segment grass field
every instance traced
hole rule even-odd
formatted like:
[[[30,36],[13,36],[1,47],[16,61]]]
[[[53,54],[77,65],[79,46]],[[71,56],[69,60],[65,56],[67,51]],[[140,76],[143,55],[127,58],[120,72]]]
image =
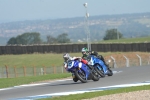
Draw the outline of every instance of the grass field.
[[[37,66],[35,67],[48,66],[62,66],[63,62],[63,54],[58,54],[48,53],[46,54],[30,54],[14,55],[0,55],[0,67],[4,67],[6,65],[10,67],[14,67],[14,66],[18,67],[27,66],[25,67],[30,67]],[[70,53],[71,56],[77,56],[81,57],[83,55],[80,53]],[[106,55],[112,54],[110,53],[99,53],[105,56]]]
[[[52,54],[30,54],[14,55],[1,55],[0,58],[0,66],[4,66],[5,65],[14,67],[13,66],[21,67],[24,66],[28,67],[35,66],[37,67],[45,65],[43,66],[51,66],[53,65],[58,66],[62,65],[63,61],[62,54],[54,54],[50,53]]]
[[[141,43],[150,42],[150,36],[146,37],[136,38],[128,38],[116,40],[107,40],[103,41],[105,40],[98,42],[101,43]]]
[[[18,67],[22,67],[24,66],[29,67],[33,67],[33,66],[37,67],[46,66],[46,67],[57,66],[59,67],[63,65],[63,54],[58,54],[49,53],[45,54],[30,54],[14,55],[0,55],[0,67],[4,67],[6,65],[9,67],[14,67],[14,66]],[[112,52],[99,52],[99,54],[103,55],[106,59],[110,59],[110,55],[111,56],[115,57],[116,61],[121,61],[121,60],[125,62],[125,60],[123,56],[124,55],[128,56],[126,57],[131,57],[131,59],[135,59],[138,60],[138,57],[135,55],[138,54],[144,59],[148,58],[150,55],[147,51],[147,53],[145,52],[114,52],[116,53]],[[81,57],[83,55],[80,53],[70,53],[71,56],[77,56]],[[147,61],[146,59],[145,61]]]

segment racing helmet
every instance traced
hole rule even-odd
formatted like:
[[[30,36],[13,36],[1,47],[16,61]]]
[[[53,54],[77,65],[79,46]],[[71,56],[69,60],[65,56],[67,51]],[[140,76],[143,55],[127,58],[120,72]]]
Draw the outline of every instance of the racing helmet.
[[[82,51],[81,49],[83,55],[88,55],[88,50],[85,46],[83,49],[82,47]]]
[[[64,53],[66,54],[63,54],[63,58],[65,61],[69,60],[70,56],[68,53]]]

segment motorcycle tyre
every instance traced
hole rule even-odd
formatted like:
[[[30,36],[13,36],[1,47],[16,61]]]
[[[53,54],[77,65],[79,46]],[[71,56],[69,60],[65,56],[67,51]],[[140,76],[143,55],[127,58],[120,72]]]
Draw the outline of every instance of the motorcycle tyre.
[[[109,69],[109,71],[108,76],[112,76],[113,74],[112,70]]]
[[[78,78],[74,75],[72,74],[73,81],[76,82],[78,81]]]
[[[94,68],[98,74],[102,77],[105,77],[104,71],[100,71],[97,67],[94,67]],[[101,66],[100,65],[100,67],[101,67]]]
[[[75,77],[74,79],[73,77],[73,81],[76,82],[78,81],[78,78]]]
[[[99,81],[100,78],[97,72],[95,71],[93,69],[92,73],[93,77],[92,78],[93,81]],[[96,74],[97,73],[97,76]]]
[[[82,83],[86,83],[87,81],[86,79],[84,79],[79,75],[78,70],[75,71],[75,75]],[[84,73],[85,74],[85,73]],[[86,75],[85,76],[86,76]]]

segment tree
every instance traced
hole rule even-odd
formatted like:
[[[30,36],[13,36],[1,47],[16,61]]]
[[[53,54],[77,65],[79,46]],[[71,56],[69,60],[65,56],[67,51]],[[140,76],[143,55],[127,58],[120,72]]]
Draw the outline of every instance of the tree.
[[[111,30],[108,30],[107,29],[106,34],[103,39],[106,40],[117,39],[118,37],[121,38],[124,36],[118,31],[116,30],[118,29],[109,29]]]
[[[16,39],[17,38],[13,37],[9,39],[7,43],[8,44],[16,44]]]
[[[7,43],[8,44],[21,44],[25,45],[30,44],[40,44],[42,40],[41,41],[40,34],[41,33],[35,32],[30,32],[32,33],[29,32],[27,33],[25,33],[21,35],[19,35],[15,38],[16,37],[11,38]]]
[[[51,44],[56,43],[57,43],[57,39],[50,35],[48,35],[47,38],[47,43]]]
[[[66,33],[65,33],[58,35],[57,38],[58,43],[69,43],[70,41],[69,37],[68,39],[68,34]]]

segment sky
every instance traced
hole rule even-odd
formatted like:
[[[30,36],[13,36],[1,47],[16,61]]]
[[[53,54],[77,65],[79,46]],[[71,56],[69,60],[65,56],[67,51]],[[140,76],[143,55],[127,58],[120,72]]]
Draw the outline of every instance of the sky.
[[[90,16],[101,15],[107,15],[120,14],[137,13],[150,12],[150,0],[0,0],[0,23],[11,22],[17,21],[32,20],[37,20],[54,19],[65,18],[84,17],[86,12],[86,9]],[[83,6],[84,2],[88,4],[87,9]]]

